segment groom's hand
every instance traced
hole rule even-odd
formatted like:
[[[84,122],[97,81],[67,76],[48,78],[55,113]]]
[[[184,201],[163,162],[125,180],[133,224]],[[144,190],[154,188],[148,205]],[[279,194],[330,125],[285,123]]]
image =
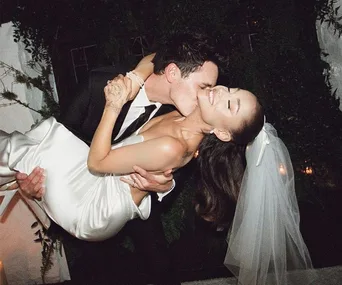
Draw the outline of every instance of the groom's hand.
[[[134,166],[133,168],[135,173],[131,174],[129,179],[122,177],[120,180],[132,186],[141,190],[147,191],[158,192],[166,192],[170,190],[173,186],[173,179],[172,170],[169,170],[162,173],[157,174],[153,174],[148,172],[140,167]]]
[[[45,189],[44,185],[45,179],[44,173],[44,169],[40,168],[41,167],[36,167],[28,176],[27,174],[18,172],[16,175],[17,182],[19,186],[19,187],[24,194],[29,197],[32,198],[32,197],[38,199],[42,197],[45,193]]]

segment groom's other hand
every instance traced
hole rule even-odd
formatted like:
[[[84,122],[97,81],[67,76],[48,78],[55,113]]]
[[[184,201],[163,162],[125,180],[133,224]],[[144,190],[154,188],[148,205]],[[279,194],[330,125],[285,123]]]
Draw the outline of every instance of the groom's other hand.
[[[169,170],[162,173],[154,174],[150,173],[138,166],[133,167],[135,173],[131,174],[129,179],[122,177],[120,180],[130,185],[132,184],[132,182],[136,184],[135,187],[141,190],[147,191],[158,192],[166,192],[172,189],[174,185],[173,179],[172,170]]]
[[[41,167],[36,167],[28,176],[27,174],[18,172],[16,175],[17,182],[19,186],[19,187],[24,194],[29,197],[32,198],[40,199],[45,194],[45,190],[44,183],[45,182],[44,169],[40,168]]]

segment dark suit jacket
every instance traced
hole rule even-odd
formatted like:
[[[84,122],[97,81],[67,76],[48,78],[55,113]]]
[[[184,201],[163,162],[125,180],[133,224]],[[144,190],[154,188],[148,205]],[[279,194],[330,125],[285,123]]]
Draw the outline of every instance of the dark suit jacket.
[[[73,102],[66,111],[61,114],[60,121],[76,135],[84,141],[89,144],[91,141],[97,127],[100,121],[105,103],[105,99],[103,90],[107,83],[107,81],[119,74],[125,74],[126,71],[131,69],[124,65],[120,65],[116,66],[109,66],[96,69],[90,71],[88,82],[79,87],[79,91],[77,93]]]
[[[136,250],[140,255],[145,265],[153,276],[161,281],[170,280],[172,284],[177,284],[174,279],[175,277],[172,271],[172,264],[168,250],[168,245],[165,238],[161,221],[161,213],[172,206],[173,201],[177,198],[178,194],[183,187],[183,182],[186,180],[179,177],[184,175],[185,177],[189,175],[189,168],[186,168],[181,171],[177,171],[174,175],[176,182],[176,187],[170,194],[163,198],[162,203],[157,202],[155,198],[152,199],[152,208],[150,216],[146,221],[136,219],[129,222],[122,231],[122,234],[126,233],[133,239]],[[106,67],[93,70],[90,73],[88,85],[82,86],[81,91],[76,97],[74,102],[65,113],[61,116],[60,121],[76,135],[84,141],[89,144],[100,121],[105,103],[103,89],[107,82],[119,73],[124,74],[129,69],[123,66],[117,67]],[[168,105],[163,105],[156,114],[156,116],[172,111],[175,107]]]

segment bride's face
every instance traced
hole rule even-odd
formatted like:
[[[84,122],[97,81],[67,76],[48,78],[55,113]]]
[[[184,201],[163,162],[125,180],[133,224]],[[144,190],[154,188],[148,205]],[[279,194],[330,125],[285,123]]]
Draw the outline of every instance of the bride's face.
[[[229,88],[222,86],[217,86],[207,91],[205,95],[202,94],[198,96],[198,105],[200,109],[202,118],[204,122],[212,126],[217,131],[234,133],[234,130],[238,130],[242,128],[244,124],[252,119],[258,104],[256,97],[248,91],[235,88]]]

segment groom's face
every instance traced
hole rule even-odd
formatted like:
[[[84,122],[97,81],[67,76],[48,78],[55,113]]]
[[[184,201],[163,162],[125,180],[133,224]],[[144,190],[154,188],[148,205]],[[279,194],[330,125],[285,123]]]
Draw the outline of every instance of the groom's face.
[[[197,101],[198,95],[205,94],[207,89],[215,86],[218,76],[218,69],[217,65],[210,61],[206,61],[199,69],[185,77],[178,76],[180,77],[174,82],[170,92],[170,97],[173,104],[179,111],[182,115],[187,116],[196,108],[198,100]]]

